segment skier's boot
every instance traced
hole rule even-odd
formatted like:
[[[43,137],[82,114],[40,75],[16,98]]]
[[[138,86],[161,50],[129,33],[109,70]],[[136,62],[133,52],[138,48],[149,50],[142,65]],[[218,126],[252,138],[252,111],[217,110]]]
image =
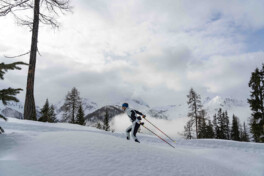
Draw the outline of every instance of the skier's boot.
[[[131,137],[127,136],[127,140],[130,140],[130,138]]]
[[[135,142],[140,143],[137,138],[136,140],[135,138]]]

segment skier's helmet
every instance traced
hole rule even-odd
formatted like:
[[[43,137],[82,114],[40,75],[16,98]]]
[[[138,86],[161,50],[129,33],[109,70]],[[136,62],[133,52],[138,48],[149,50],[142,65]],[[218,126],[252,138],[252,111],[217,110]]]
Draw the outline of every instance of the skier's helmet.
[[[123,102],[122,107],[128,108],[129,107],[128,103],[124,103]]]

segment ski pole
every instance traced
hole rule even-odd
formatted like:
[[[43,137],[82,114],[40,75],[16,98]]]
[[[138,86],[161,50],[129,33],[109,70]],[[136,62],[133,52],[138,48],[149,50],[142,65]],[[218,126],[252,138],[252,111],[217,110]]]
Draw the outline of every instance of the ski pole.
[[[162,138],[155,133],[151,130],[143,125],[142,124],[143,127],[158,137],[163,141],[172,147],[175,148],[175,147]]]
[[[172,139],[166,134],[156,126],[148,120],[147,121],[146,116],[144,119],[156,128],[161,132],[173,142],[176,143],[176,141]]]

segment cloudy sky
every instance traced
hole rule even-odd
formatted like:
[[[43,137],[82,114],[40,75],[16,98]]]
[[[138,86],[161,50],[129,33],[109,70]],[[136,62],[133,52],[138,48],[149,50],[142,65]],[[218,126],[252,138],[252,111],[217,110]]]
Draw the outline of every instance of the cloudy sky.
[[[35,90],[36,104],[42,106],[47,97],[53,104],[64,98],[67,92],[74,86],[80,90],[81,96],[89,98],[99,103],[106,104],[125,97],[130,98],[141,98],[152,106],[158,106],[186,102],[186,95],[192,86],[203,97],[216,95],[246,100],[249,95],[248,82],[252,71],[264,62],[264,1],[260,0],[204,0],[200,1],[190,0],[95,0],[72,0],[73,12],[58,18],[61,25],[58,31],[44,26],[40,26],[39,49],[41,54],[37,60]],[[15,20],[10,16],[0,18],[0,61],[9,62],[20,60],[28,62],[29,56],[13,59],[4,58],[4,55],[13,56],[29,51],[31,37],[28,29],[17,25]],[[26,88],[27,67],[23,67],[23,71],[11,71],[6,74],[5,80],[0,82],[0,87],[3,88],[8,86]],[[24,102],[25,90],[18,97]]]

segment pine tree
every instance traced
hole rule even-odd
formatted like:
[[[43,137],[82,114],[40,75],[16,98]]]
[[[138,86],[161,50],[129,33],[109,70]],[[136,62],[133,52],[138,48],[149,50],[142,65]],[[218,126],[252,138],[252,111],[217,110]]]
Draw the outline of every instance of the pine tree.
[[[97,122],[96,128],[101,129],[102,129],[101,123],[99,122]]]
[[[192,121],[193,120],[195,121],[196,135],[197,139],[198,137],[198,130],[199,132],[198,126],[199,114],[198,114],[202,107],[200,95],[196,93],[193,89],[194,88],[191,88],[188,95],[187,94],[188,100],[188,102],[187,102],[189,106],[190,112],[188,113],[188,117],[190,117]]]
[[[50,112],[49,102],[47,98],[46,101],[42,109],[41,110],[41,118],[40,116],[39,121],[46,122],[47,122],[49,118]]]
[[[231,131],[231,139],[233,140],[240,141],[240,135],[239,126],[239,122],[238,118],[234,115],[233,116]]]
[[[206,128],[207,124],[206,126],[206,111],[202,109],[199,113],[198,120],[198,130],[199,128],[198,133],[198,138],[206,138],[206,132],[207,134]]]
[[[241,137],[241,141],[248,142],[249,142],[249,137],[246,126],[245,121],[243,124],[243,128]]]
[[[58,27],[58,23],[56,20],[55,16],[59,15],[60,12],[64,12],[70,10],[69,0],[7,0],[9,1],[4,0],[0,0],[0,16],[5,16],[9,14],[13,15],[19,24],[29,27],[31,34],[32,32],[31,41],[31,46],[29,52],[22,55],[30,54],[29,63],[27,82],[26,95],[25,103],[24,108],[24,118],[30,120],[37,120],[36,116],[36,112],[34,96],[34,89],[35,73],[36,63],[38,48],[38,41],[39,27],[40,23],[46,25],[50,25],[53,27]],[[32,18],[28,18],[27,15],[23,14],[33,13]],[[22,11],[25,13],[18,13]],[[25,15],[27,18],[24,18]]]
[[[0,102],[1,100],[3,104],[6,105],[8,101],[12,101],[19,102],[19,100],[14,96],[21,92],[23,90],[19,88],[15,89],[8,87],[10,88],[5,89],[1,89],[0,92]],[[20,62],[13,62],[15,63],[8,64],[0,63],[0,79],[3,80],[4,80],[4,74],[9,70],[21,70],[21,68],[17,66],[20,65],[27,65],[26,63]],[[7,118],[0,114],[0,118],[5,119],[3,120],[7,121]],[[0,134],[5,132],[4,131],[3,128],[0,127]]]
[[[253,73],[252,71],[251,77],[249,82],[249,86],[251,89],[251,94],[249,99],[248,100],[248,104],[249,102],[252,112],[250,122],[250,130],[253,135],[254,141],[257,142],[264,142],[264,64],[262,64],[262,68],[260,71],[257,67]]]
[[[76,118],[76,124],[83,125],[85,125],[84,112],[82,106],[83,105],[80,105],[78,111]]]
[[[213,125],[209,119],[208,124],[206,127],[206,138],[214,138],[215,134],[214,135]]]
[[[49,119],[48,117],[48,122],[52,123],[56,123],[57,121],[55,110],[54,106],[52,104],[49,109],[49,117],[48,115]]]
[[[213,121],[214,133],[215,134],[214,138],[219,139],[220,139],[220,132],[217,120],[217,116],[216,113],[213,117]]]
[[[106,109],[106,114],[105,115],[103,128],[105,131],[109,131],[110,130],[109,121],[109,117],[108,112]]]
[[[76,121],[76,116],[78,109],[78,108],[81,104],[81,99],[79,95],[80,94],[78,90],[74,87],[66,96],[64,104],[62,107],[62,109],[64,112],[63,117],[63,121],[66,122],[75,123]]]
[[[185,127],[184,125],[184,135],[186,139],[192,139],[193,137],[193,130],[192,125],[193,127],[193,121],[191,120],[189,120],[186,125]]]

